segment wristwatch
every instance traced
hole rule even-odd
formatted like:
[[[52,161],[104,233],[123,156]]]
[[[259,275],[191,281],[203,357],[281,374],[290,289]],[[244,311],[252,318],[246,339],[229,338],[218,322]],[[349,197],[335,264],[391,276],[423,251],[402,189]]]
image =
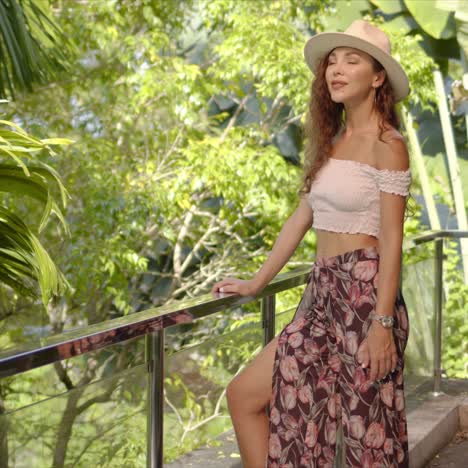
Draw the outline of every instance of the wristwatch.
[[[383,315],[379,315],[375,313],[371,313],[371,319],[379,321],[381,325],[385,328],[392,328],[394,324],[394,318],[393,316]]]

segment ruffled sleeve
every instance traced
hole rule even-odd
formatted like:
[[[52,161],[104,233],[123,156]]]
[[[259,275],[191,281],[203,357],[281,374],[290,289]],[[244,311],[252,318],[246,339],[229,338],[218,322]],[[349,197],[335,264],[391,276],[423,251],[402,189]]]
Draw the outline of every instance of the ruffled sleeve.
[[[412,178],[411,171],[409,168],[406,170],[397,170],[383,169],[377,170],[377,185],[379,190],[404,196],[407,196],[409,193],[409,189]]]

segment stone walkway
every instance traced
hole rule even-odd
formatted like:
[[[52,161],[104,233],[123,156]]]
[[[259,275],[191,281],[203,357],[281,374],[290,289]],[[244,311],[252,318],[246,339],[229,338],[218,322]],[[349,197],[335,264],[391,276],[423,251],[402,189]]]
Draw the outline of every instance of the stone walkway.
[[[425,468],[468,468],[468,431],[459,431],[448,445],[432,459],[430,463],[427,464]]]
[[[172,463],[163,465],[169,468],[225,468],[242,468],[239,452],[234,432],[228,431],[216,440],[222,441],[220,447],[202,447],[185,455],[180,459]]]

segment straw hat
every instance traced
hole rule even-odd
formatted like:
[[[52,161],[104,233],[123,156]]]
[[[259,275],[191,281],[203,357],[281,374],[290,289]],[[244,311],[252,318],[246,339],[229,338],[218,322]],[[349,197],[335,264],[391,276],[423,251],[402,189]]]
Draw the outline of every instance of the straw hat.
[[[359,19],[352,22],[350,26],[343,32],[326,32],[317,34],[309,39],[304,48],[304,54],[305,60],[311,71],[315,74],[319,59],[336,47],[352,47],[364,51],[379,61],[386,71],[390,83],[394,91],[395,97],[398,102],[403,99],[409,94],[409,81],[407,76],[400,64],[391,56],[391,45],[387,34],[380,29],[363,20]]]

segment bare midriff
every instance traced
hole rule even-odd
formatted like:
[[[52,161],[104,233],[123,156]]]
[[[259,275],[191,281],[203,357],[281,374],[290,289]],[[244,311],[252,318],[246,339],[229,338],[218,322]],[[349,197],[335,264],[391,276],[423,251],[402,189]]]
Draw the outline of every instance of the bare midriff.
[[[328,231],[319,229],[315,229],[317,238],[316,257],[326,257],[339,255],[349,251],[355,250],[361,248],[365,248],[373,246],[377,247],[377,252],[379,244],[378,238],[367,234],[359,233],[353,234]]]

